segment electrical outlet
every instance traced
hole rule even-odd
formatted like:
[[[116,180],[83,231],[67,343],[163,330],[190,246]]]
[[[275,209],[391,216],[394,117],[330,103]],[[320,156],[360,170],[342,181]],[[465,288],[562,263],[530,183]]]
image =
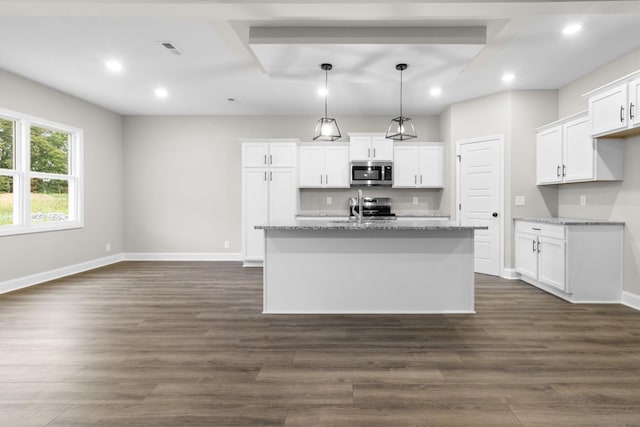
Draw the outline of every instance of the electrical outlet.
[[[224,248],[226,249],[230,248],[230,242],[228,241],[224,241]]]
[[[326,197],[326,204],[328,205],[332,205],[332,197]]]
[[[525,204],[525,196],[515,196],[515,205],[518,206],[524,206]]]
[[[582,206],[586,206],[586,195],[580,195],[580,205]]]
[[[413,197],[413,204],[416,205],[418,204],[418,197]]]
[[[105,251],[108,252],[112,251],[111,250],[111,245],[110,243],[106,243],[105,247]]]

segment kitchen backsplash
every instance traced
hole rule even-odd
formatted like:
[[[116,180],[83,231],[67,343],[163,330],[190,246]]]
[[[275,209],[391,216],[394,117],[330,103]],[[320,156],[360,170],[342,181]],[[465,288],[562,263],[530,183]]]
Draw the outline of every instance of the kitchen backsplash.
[[[407,212],[416,211],[428,211],[446,213],[447,206],[442,206],[441,200],[442,198],[442,189],[397,189],[386,187],[382,188],[372,187],[356,187],[349,189],[300,189],[300,211],[344,211],[348,210],[348,198],[357,195],[357,188],[362,189],[364,197],[390,197],[392,204],[392,211],[399,211]],[[327,198],[331,198],[331,204],[327,204]],[[417,197],[417,204],[414,204],[414,197]]]

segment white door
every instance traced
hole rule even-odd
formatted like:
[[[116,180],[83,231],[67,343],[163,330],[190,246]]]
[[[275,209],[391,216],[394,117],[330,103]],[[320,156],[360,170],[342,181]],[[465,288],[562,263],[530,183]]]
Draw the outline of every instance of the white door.
[[[268,163],[268,148],[269,146],[267,142],[246,142],[242,144],[242,153],[243,157],[242,162],[243,167],[266,167]]]
[[[564,125],[564,147],[563,158],[564,160],[562,173],[566,182],[590,180],[595,178],[594,155],[594,145],[593,140],[590,135],[590,125],[589,116],[568,122]]]
[[[562,137],[562,126],[556,126],[552,128],[542,131],[536,135],[536,176],[537,184],[552,184],[562,182],[562,156],[563,152]]]
[[[261,224],[266,224],[268,220],[268,171],[264,168],[243,168],[244,195],[245,237],[245,251],[244,258],[247,260],[262,260],[264,252],[264,245],[263,230],[256,230],[254,227]]]
[[[367,161],[371,159],[371,137],[350,137],[350,157],[351,161]]]
[[[419,166],[418,183],[420,187],[439,188],[444,187],[444,147],[438,146],[421,146],[419,149]]]
[[[627,102],[628,96],[628,91],[627,84],[625,83],[602,93],[589,97],[589,109],[591,117],[591,136],[597,136],[619,130],[624,130],[627,126],[628,106]]]
[[[301,146],[298,153],[299,157],[299,180],[298,184],[300,188],[309,187],[322,187],[324,183],[323,152],[323,146]]]
[[[324,168],[325,176],[324,183],[326,187],[339,188],[350,188],[350,182],[349,151],[349,147],[345,146],[326,146],[324,149]]]
[[[297,146],[296,143],[288,142],[273,142],[269,144],[269,160],[268,162],[271,167],[296,167],[296,150]]]
[[[295,220],[296,208],[296,174],[294,168],[272,168],[269,172],[269,222],[275,222],[291,220]]]
[[[638,108],[638,103],[640,100],[640,78],[632,81],[629,85],[629,118],[631,123],[631,127],[636,127],[640,126],[640,112]]]
[[[517,232],[515,242],[516,242],[515,251],[516,262],[515,265],[516,272],[537,280],[538,268],[537,236],[527,233]]]
[[[487,226],[488,230],[476,230],[474,242],[475,271],[481,273],[500,276],[501,270],[500,256],[501,252],[501,238],[502,194],[501,179],[502,137],[494,137],[463,142],[459,142],[459,204],[459,218],[462,225],[472,225]]]
[[[393,171],[393,187],[417,187],[418,181],[417,173],[419,157],[418,156],[418,148],[415,146],[396,146],[394,150],[394,158],[395,156]]]
[[[565,244],[564,240],[557,239],[539,236],[539,265],[538,280],[542,282],[555,287],[565,292]]]
[[[373,137],[371,145],[372,150],[371,155],[371,159],[378,161],[393,161],[393,141],[382,137]]]

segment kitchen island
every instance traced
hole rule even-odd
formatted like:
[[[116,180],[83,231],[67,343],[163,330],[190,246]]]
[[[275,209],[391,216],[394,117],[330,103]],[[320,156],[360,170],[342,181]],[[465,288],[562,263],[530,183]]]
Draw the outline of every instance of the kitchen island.
[[[300,220],[255,226],[265,231],[265,246],[263,294],[263,313],[474,313],[474,261],[473,246],[474,230],[487,227],[463,226],[455,222],[439,220],[387,221],[376,220],[359,223],[352,220],[343,219],[330,221],[310,221]]]

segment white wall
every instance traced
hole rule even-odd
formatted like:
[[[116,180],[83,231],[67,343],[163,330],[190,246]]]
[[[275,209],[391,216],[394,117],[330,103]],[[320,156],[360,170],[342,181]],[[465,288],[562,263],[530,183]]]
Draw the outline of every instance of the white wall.
[[[0,237],[0,282],[7,281],[97,259],[109,255],[105,250],[105,243],[111,243],[112,253],[123,252],[122,167],[122,118],[118,115],[73,97],[7,72],[0,70],[0,85],[2,92],[0,99],[0,107],[84,129],[84,210],[85,226],[80,229]]]
[[[570,184],[559,186],[559,216],[617,220],[625,222],[624,243],[624,290],[640,296],[640,171],[637,166],[640,161],[640,136],[627,138],[623,143],[625,152],[624,161],[624,178],[622,182]],[[587,100],[582,98],[582,94],[639,69],[640,69],[640,48],[584,76],[561,89],[559,93],[559,103],[561,118],[588,108]],[[587,206],[579,206],[580,195],[586,195]]]
[[[147,117],[125,117],[124,173],[126,185],[124,193],[125,219],[125,246],[127,252],[172,252],[237,253],[241,251],[241,149],[239,138],[295,138],[305,141],[310,141],[317,117],[285,116],[258,116],[244,117],[222,116],[193,116]],[[350,190],[304,190],[301,199],[303,209],[347,208],[347,198],[354,193]],[[344,141],[349,132],[385,132],[391,117],[348,117],[337,117]],[[413,117],[420,141],[438,141],[439,127],[436,116]],[[417,208],[438,209],[448,190],[418,190],[414,192],[426,202]],[[376,194],[390,192],[401,206],[414,194],[401,190],[377,190]],[[336,203],[330,207],[325,204],[326,196],[332,196]],[[230,241],[230,248],[224,249],[224,240]]]

